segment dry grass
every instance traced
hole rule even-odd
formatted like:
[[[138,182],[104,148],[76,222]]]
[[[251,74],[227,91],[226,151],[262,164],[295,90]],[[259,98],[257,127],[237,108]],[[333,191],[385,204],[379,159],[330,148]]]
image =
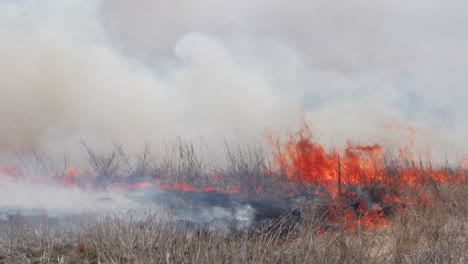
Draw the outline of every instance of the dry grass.
[[[222,230],[210,232],[198,232],[175,225],[173,221],[148,212],[144,217],[130,214],[94,213],[56,218],[44,213],[36,216],[16,215],[0,220],[0,263],[468,263],[468,186],[467,182],[454,186],[429,182],[423,188],[435,198],[433,206],[413,206],[394,216],[389,227],[371,229],[359,228],[354,232],[348,232],[337,227],[325,234],[318,229],[326,219],[313,203],[303,206],[301,220],[295,228],[286,233],[280,228],[265,228],[259,231],[246,230],[228,234]],[[128,159],[118,147],[110,156],[99,156],[87,147],[92,166],[100,179],[119,176],[124,171],[127,176],[191,182],[199,186],[209,183],[217,185],[209,176],[212,172],[209,165],[199,157],[195,146],[181,143],[173,148],[171,154],[156,160],[155,156],[147,149],[132,167],[128,163]],[[268,184],[279,175],[266,172],[264,152],[254,146],[246,149],[227,148],[227,164],[221,171],[230,178],[224,183],[229,186],[245,182],[249,186],[255,186],[260,182],[268,190]],[[256,190],[247,190],[247,196]]]
[[[431,208],[413,208],[406,213],[395,217],[389,227],[376,229],[360,229],[353,233],[337,230],[324,234],[316,232],[320,219],[313,208],[303,211],[303,219],[297,227],[286,235],[280,234],[279,229],[266,229],[261,232],[242,231],[236,234],[227,234],[223,232],[208,232],[194,233],[189,230],[174,226],[170,220],[163,220],[153,214],[149,214],[142,218],[130,215],[98,214],[81,215],[58,219],[46,215],[30,216],[15,215],[0,222],[0,263],[468,263],[468,184],[458,186],[441,188],[441,204]]]

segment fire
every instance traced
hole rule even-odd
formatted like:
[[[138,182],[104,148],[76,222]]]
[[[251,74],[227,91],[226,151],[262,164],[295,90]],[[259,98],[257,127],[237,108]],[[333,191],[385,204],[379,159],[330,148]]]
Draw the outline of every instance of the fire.
[[[151,189],[155,188],[155,185],[149,182],[128,183],[123,183],[117,182],[119,183],[113,183],[108,186],[111,187],[118,189],[134,190],[147,189]]]
[[[427,184],[455,184],[468,180],[468,157],[462,157],[463,165],[456,169],[433,167],[429,161],[415,158],[414,151],[414,136],[421,131],[411,127],[399,126],[386,126],[386,128],[410,133],[407,143],[398,150],[398,155],[392,155],[380,144],[365,145],[349,142],[342,148],[328,148],[316,141],[308,125],[304,123],[303,127],[297,132],[287,134],[285,141],[271,133],[265,137],[272,149],[272,162],[270,166],[265,166],[265,175],[271,175],[255,186],[247,186],[230,181],[219,169],[214,170],[210,182],[202,182],[198,185],[159,178],[148,178],[137,182],[119,175],[103,179],[92,172],[70,167],[63,172],[51,176],[29,175],[19,166],[9,166],[0,163],[0,177],[7,177],[17,180],[56,184],[69,188],[78,188],[95,190],[103,188],[133,190],[159,190],[183,192],[216,192],[228,194],[263,196],[274,195],[289,198],[305,195],[319,198],[327,207],[328,221],[351,232],[361,228],[384,227],[388,226],[392,214],[401,213],[413,206],[436,206],[433,195],[424,188]],[[326,228],[319,227],[320,232],[327,232]],[[210,186],[214,181],[218,187]]]
[[[63,177],[59,177],[59,181],[64,185],[69,187],[73,187],[77,185],[77,181],[79,181],[83,174],[77,168],[73,167],[69,167],[62,176]]]
[[[165,190],[174,190],[186,192],[207,192],[216,191],[224,193],[239,193],[240,191],[240,187],[239,185],[234,187],[234,188],[226,190],[221,188],[213,187],[207,187],[203,189],[198,189],[190,185],[185,183],[180,183],[182,184],[168,185],[162,185],[157,187],[158,189]]]
[[[383,206],[402,209],[417,204],[421,206],[432,206],[434,198],[421,187],[430,182],[441,184],[452,184],[467,180],[467,173],[463,169],[455,173],[443,168],[432,168],[430,161],[416,163],[414,157],[414,136],[419,131],[415,128],[400,126],[395,127],[387,126],[387,128],[407,131],[411,133],[407,144],[399,149],[399,154],[396,159],[379,144],[362,145],[349,142],[344,149],[331,148],[327,149],[315,140],[307,124],[306,124],[297,132],[288,134],[287,138],[282,142],[276,137],[270,134],[266,138],[274,150],[273,158],[274,166],[297,185],[322,186],[335,199],[335,204],[330,214],[330,219],[340,225],[345,226],[347,230],[352,230],[359,226],[375,227],[388,225],[388,215],[382,208]],[[368,198],[375,204],[369,205],[364,197],[359,198],[357,194],[348,191],[356,186],[363,189],[366,193],[370,193],[372,197]],[[467,166],[468,159],[464,158],[465,166]],[[318,190],[314,190],[315,195]]]

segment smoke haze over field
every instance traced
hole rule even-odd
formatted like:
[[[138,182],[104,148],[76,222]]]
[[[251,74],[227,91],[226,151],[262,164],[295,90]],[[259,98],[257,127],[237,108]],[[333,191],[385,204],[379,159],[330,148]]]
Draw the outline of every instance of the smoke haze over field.
[[[325,0],[285,2],[277,0],[231,1],[68,0],[18,1],[0,0],[0,150],[9,152],[15,146],[25,146],[49,153],[61,152],[82,139],[97,149],[117,141],[130,150],[138,150],[144,142],[158,143],[176,135],[191,138],[220,139],[234,135],[242,138],[261,137],[266,129],[285,130],[297,125],[301,112],[325,141],[340,144],[347,139],[358,139],[366,143],[403,134],[383,128],[385,124],[403,124],[431,130],[430,134],[421,134],[421,144],[429,144],[442,149],[445,154],[467,152],[468,112],[466,107],[468,75],[468,4],[464,1],[394,1],[383,3],[367,0]]]
[[[0,189],[0,215],[9,209],[14,213],[19,210],[43,210],[49,212],[61,213],[68,212],[83,212],[93,210],[124,211],[130,208],[137,208],[139,205],[131,195],[120,190],[104,190],[98,191],[84,190],[76,188],[72,189],[57,185],[14,181],[0,174],[2,178],[2,183]]]

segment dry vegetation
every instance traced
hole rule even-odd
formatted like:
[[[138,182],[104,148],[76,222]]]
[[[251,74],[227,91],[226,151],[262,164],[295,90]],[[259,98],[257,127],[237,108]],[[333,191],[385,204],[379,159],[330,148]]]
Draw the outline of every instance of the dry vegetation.
[[[174,226],[172,221],[149,212],[141,218],[128,213],[93,213],[59,217],[48,216],[46,212],[35,216],[29,216],[19,213],[0,220],[0,263],[468,263],[468,183],[453,186],[439,183],[429,183],[423,188],[436,199],[433,206],[414,206],[392,217],[390,226],[379,228],[359,228],[351,233],[336,226],[324,234],[318,229],[325,221],[323,213],[313,204],[308,204],[303,207],[301,221],[287,234],[280,228],[267,227],[259,231],[246,230],[228,234],[222,231],[210,232],[199,232]],[[208,182],[214,183],[208,178],[212,173],[208,165],[199,157],[193,145],[181,143],[172,149],[166,157],[156,159],[148,149],[131,165],[119,147],[108,156],[99,156],[87,147],[92,167],[98,176],[105,179],[119,171],[133,177],[172,179],[182,182],[191,182],[197,186],[202,186]],[[225,186],[232,186],[241,182],[253,186],[263,181],[267,189],[266,177],[277,177],[266,173],[264,155],[259,147],[251,147],[244,149],[227,148],[227,162],[222,174],[226,176]]]

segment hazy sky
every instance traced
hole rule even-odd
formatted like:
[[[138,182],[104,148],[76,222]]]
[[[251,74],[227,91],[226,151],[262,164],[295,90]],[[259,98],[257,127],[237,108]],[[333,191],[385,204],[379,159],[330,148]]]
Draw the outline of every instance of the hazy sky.
[[[294,1],[262,0],[221,1],[217,0],[132,0],[14,0],[0,0],[0,146],[5,152],[15,146],[23,145],[51,152],[58,152],[82,139],[98,147],[117,141],[131,149],[140,147],[144,142],[158,142],[175,136],[220,139],[234,135],[242,138],[261,137],[266,129],[286,130],[296,126],[302,113],[325,143],[341,144],[345,140],[354,138],[366,144],[384,138],[396,139],[405,136],[404,132],[390,131],[384,128],[385,124],[411,125],[432,132],[420,134],[421,144],[434,146],[446,153],[468,152],[468,88],[468,5],[466,1],[448,0],[381,1],[361,0],[298,0]]]

